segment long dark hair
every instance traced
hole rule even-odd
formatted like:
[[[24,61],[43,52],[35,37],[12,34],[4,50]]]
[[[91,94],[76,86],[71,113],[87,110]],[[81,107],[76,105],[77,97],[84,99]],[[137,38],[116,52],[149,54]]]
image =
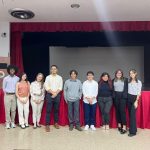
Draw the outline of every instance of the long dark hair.
[[[108,77],[108,83],[110,88],[112,89],[112,81],[109,74],[107,72],[103,72],[98,83],[99,83],[99,86],[101,86],[101,84],[105,81],[102,79],[106,74]]]
[[[135,74],[137,74],[137,71],[135,69],[131,69],[129,72],[129,75],[131,71]],[[135,81],[138,82],[137,75],[135,77]],[[130,76],[129,81],[130,84],[132,80],[132,79]]]
[[[122,80],[120,81],[124,81],[125,78],[124,77],[123,71],[120,69],[119,69],[115,71],[115,76],[114,81],[117,82],[118,78],[117,77],[117,73],[120,72],[121,72],[122,75],[120,79]]]
[[[43,79],[42,77],[41,84],[41,89],[43,89],[44,81],[44,77],[43,73],[38,73],[36,76],[35,81],[37,81],[37,77],[40,75],[42,75]]]
[[[20,74],[19,77],[19,82],[22,81],[22,76],[25,75],[26,75],[26,79],[25,80],[28,84],[28,81],[27,74],[24,72]]]

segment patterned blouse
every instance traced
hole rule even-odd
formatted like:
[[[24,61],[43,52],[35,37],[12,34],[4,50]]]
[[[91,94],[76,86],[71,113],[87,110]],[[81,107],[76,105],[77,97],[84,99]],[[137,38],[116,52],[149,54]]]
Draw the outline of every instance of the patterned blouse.
[[[35,81],[31,83],[30,88],[31,100],[44,100],[45,96],[45,90],[44,85],[42,86],[40,82]]]

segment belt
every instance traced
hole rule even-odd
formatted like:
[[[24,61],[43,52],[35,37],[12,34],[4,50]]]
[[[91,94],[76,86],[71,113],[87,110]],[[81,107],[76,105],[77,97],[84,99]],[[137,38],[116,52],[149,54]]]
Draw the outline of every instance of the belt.
[[[7,95],[14,95],[16,93],[10,93],[6,92]]]
[[[32,94],[36,96],[41,96],[43,94]]]

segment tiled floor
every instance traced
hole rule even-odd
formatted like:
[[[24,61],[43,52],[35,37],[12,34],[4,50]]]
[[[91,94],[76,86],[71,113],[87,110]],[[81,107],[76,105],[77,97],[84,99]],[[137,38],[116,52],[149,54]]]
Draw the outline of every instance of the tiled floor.
[[[44,126],[43,127],[39,129],[33,129],[32,125],[29,128],[25,129],[21,129],[18,127],[15,129],[10,129],[8,130],[4,128],[4,125],[0,125],[0,150],[54,150],[149,150],[150,148],[150,130],[148,130],[138,129],[138,133],[137,136],[133,137],[132,138],[127,136],[127,134],[123,135],[119,134],[116,129],[110,129],[109,131],[105,131],[99,128],[95,131],[84,131],[80,132],[74,129],[73,131],[69,131],[67,125],[66,127],[62,127],[58,130],[53,128],[53,125],[51,128],[51,132],[46,134]]]

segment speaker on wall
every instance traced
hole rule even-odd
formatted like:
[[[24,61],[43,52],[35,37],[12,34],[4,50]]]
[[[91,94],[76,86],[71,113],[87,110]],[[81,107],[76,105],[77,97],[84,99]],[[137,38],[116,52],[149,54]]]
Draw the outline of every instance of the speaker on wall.
[[[0,69],[7,69],[7,63],[0,63]]]

